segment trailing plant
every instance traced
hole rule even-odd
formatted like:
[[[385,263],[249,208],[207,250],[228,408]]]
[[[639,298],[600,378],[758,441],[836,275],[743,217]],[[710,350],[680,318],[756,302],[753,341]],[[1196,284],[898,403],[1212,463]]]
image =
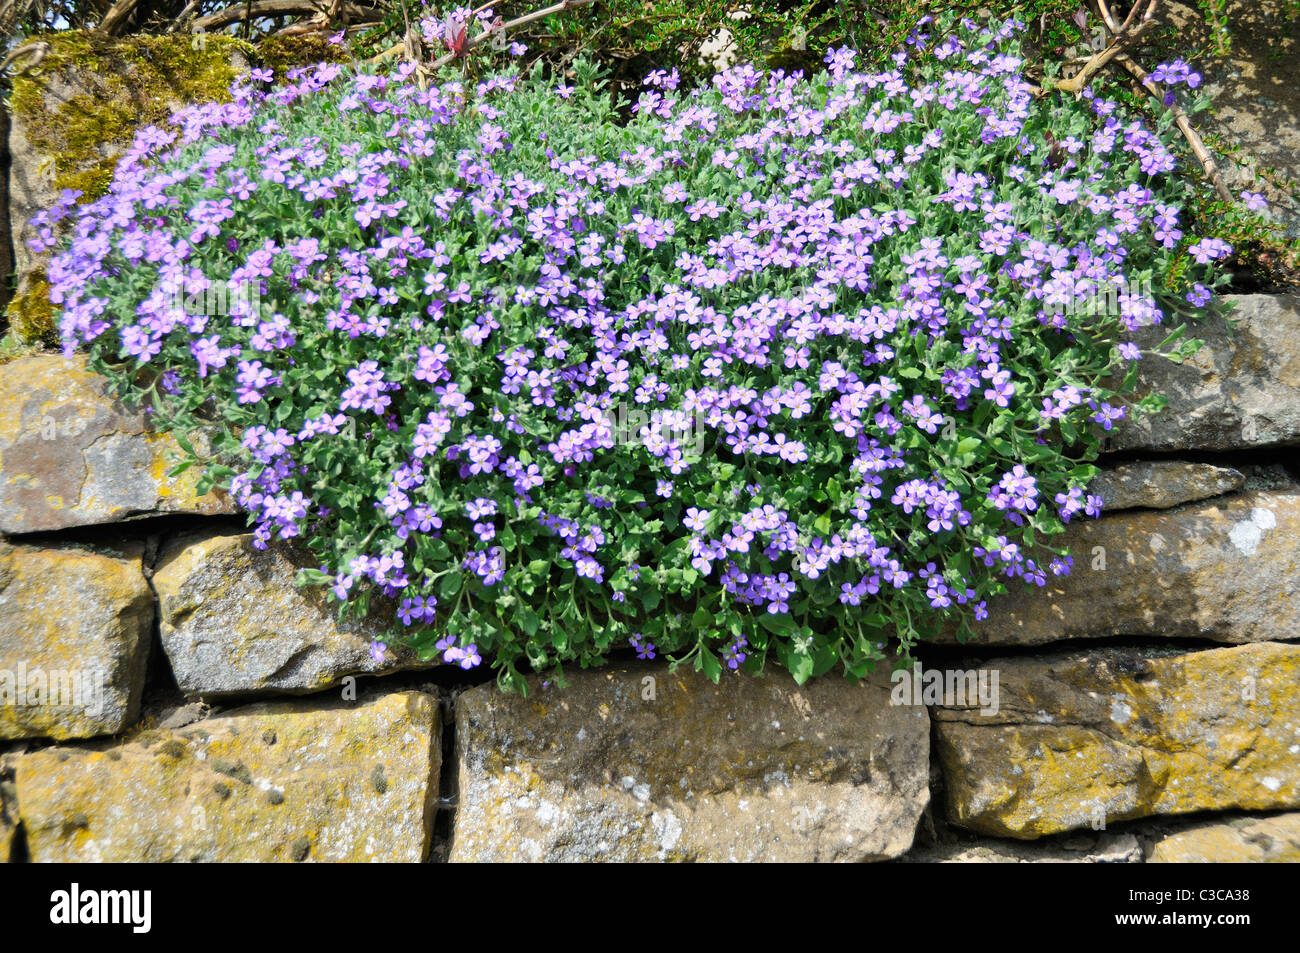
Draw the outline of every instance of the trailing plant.
[[[1186,231],[1179,208],[1187,193],[1166,137],[1097,95],[1035,94],[1022,75],[1016,24],[991,28],[965,20],[942,32],[923,22],[884,70],[860,68],[854,51],[836,48],[813,77],[736,66],[688,93],[672,71],[656,71],[626,113],[588,62],[568,84],[537,69],[466,82],[453,73],[422,85],[408,64],[387,78],[323,64],[274,87],[265,69],[233,87],[231,103],[197,106],[140,133],[104,197],[83,206],[69,193],[51,215],[75,235],[49,268],[66,351],[88,348],[95,366],[175,433],[215,427],[218,458],[206,473],[248,510],[257,545],[300,539],[321,561],[301,582],[328,587],[346,615],[391,598],[397,609],[386,641],[468,668],[490,660],[503,686],[523,689],[523,672],[593,665],[629,643],[642,658],[663,654],[709,673],[781,664],[800,681],[838,667],[856,679],[890,656],[906,665],[918,640],[950,624],[966,639],[993,594],[1069,572],[1072,559],[1056,539],[1069,521],[1099,514],[1100,501],[1086,492],[1104,433],[1162,401],[1125,402],[1143,353],[1188,354],[1187,323],[1210,307],[1226,242]],[[1171,329],[1158,348],[1139,345],[1156,323]]]

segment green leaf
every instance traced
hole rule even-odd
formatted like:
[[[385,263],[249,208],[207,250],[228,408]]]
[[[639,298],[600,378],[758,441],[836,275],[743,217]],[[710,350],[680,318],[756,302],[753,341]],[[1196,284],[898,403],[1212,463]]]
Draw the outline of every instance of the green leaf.
[[[787,667],[796,684],[801,685],[805,683],[813,676],[815,665],[814,656],[796,653],[790,653],[787,657]]]
[[[778,636],[787,636],[796,630],[797,626],[791,615],[787,613],[763,613],[757,617],[759,625]]]
[[[439,596],[441,600],[448,600],[454,597],[460,591],[463,581],[462,573],[458,571],[452,571],[441,580],[439,587]]]
[[[326,573],[314,568],[302,568],[295,574],[294,585],[299,588],[322,585],[333,582],[333,577]]]
[[[514,611],[514,617],[524,632],[530,636],[536,635],[540,624],[540,619],[536,613],[530,608],[524,605],[518,605]]]
[[[715,685],[719,680],[722,669],[721,663],[708,647],[700,643],[695,663],[696,670],[702,671]]]

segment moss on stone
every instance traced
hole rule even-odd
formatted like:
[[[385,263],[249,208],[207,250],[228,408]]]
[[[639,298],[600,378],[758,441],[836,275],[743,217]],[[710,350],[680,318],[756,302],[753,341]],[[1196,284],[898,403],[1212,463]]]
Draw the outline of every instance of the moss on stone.
[[[320,35],[305,35],[294,37],[271,36],[260,40],[252,54],[259,66],[272,69],[277,80],[283,79],[286,73],[295,68],[312,65],[321,62],[342,62],[348,58],[342,47],[331,45]]]
[[[16,291],[8,306],[6,313],[9,328],[18,341],[33,344],[54,344],[58,338],[53,306],[49,300],[50,286],[43,270],[29,274],[28,279],[20,290]]]
[[[188,36],[143,36],[112,40],[83,30],[50,35],[47,53],[36,73],[14,77],[10,106],[34,151],[54,159],[54,188],[82,188],[85,202],[104,194],[117,160],[105,156],[106,147],[126,145],[140,126],[166,122],[176,107],[184,103],[228,100],[230,85],[237,75],[237,55],[248,57],[252,50],[247,43],[232,37],[206,37],[200,47]],[[90,88],[65,98],[47,95],[56,89],[57,78],[73,79]]]
[[[49,47],[37,70],[13,78],[9,106],[34,154],[51,163],[52,189],[81,191],[83,204],[106,194],[120,155],[130,143],[139,127],[167,124],[174,111],[185,104],[229,101],[229,87],[241,70],[240,60],[271,67],[279,78],[292,68],[343,57],[342,52],[319,37],[269,38],[258,45],[230,36],[205,35],[201,41],[188,35],[140,36],[112,39],[87,31],[69,31],[41,37]],[[11,300],[0,326],[6,324],[20,341],[55,343],[58,335],[44,272],[31,271],[17,282],[22,291]]]

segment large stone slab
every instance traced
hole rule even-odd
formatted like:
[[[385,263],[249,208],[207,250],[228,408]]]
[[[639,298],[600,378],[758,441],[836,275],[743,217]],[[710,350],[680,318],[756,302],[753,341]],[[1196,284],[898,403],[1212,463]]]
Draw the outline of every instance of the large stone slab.
[[[378,614],[363,620],[337,621],[337,605],[323,590],[294,588],[296,570],[310,564],[284,546],[273,545],[264,550],[254,549],[252,534],[214,535],[199,533],[179,536],[163,548],[152,580],[159,602],[161,639],[179,687],[188,694],[206,696],[279,692],[310,692],[332,687],[347,675],[385,673],[433,665],[420,662],[412,653],[389,650],[380,661],[371,655],[372,641],[383,635],[385,624]]]
[[[1088,492],[1102,498],[1105,512],[1116,512],[1129,509],[1167,509],[1182,504],[1211,498],[1240,490],[1246,483],[1246,476],[1233,468],[1203,463],[1175,461],[1139,461],[1107,467],[1090,484]]]
[[[441,754],[438,706],[432,695],[402,691],[352,705],[291,702],[252,705],[174,732],[149,731],[120,746],[98,750],[54,748],[26,754],[17,759],[16,782],[18,806],[32,861],[74,862],[325,861],[422,861],[428,851]]]
[[[989,716],[970,706],[947,705],[934,708],[937,749],[943,772],[949,821],[986,834],[1024,839],[1143,817],[1225,809],[1272,810],[1300,807],[1300,645],[1259,644],[1189,653],[1154,649],[1112,649],[1044,657],[1019,657],[984,661],[981,666],[999,673],[999,709]]]
[[[1092,639],[1124,636],[1201,638],[1229,644],[1300,639],[1300,492],[1247,492],[1165,511],[1135,511],[1072,522],[1060,540],[1072,553],[1075,567],[1068,577],[1049,576],[1045,587],[1030,587],[1014,581],[1008,593],[990,601],[988,619],[975,624],[976,639],[969,646],[1036,645],[1068,639]],[[937,641],[954,641],[951,632],[944,632]]]
[[[919,817],[928,802],[929,722],[924,706],[891,707],[888,674],[881,672],[856,687],[832,676],[799,687],[787,676],[773,672],[763,679],[727,674],[717,686],[697,673],[648,665],[574,674],[568,687],[543,689],[534,682],[527,699],[483,685],[463,693],[457,701],[459,796],[451,854],[452,861],[627,861],[650,860],[749,861],[862,861],[897,857],[911,846]]]
[[[1300,811],[1283,814],[1260,817],[1244,816],[1208,821],[1162,837],[1152,845],[1148,863],[1300,863]]]
[[[142,545],[128,543],[120,553],[65,545],[48,548],[9,544],[0,539],[0,740],[45,736],[61,740],[116,733],[129,726],[137,714],[145,681],[154,615],[153,599],[142,571]]]
[[[112,522],[134,516],[174,512],[209,514],[236,512],[232,502],[218,492],[197,496],[195,490],[200,474],[195,466],[174,477],[167,476],[180,460],[180,450],[172,437],[151,432],[144,417],[106,395],[104,379],[86,369],[83,358],[39,354],[0,365],[0,533],[19,534]]]
[[[1190,334],[1205,341],[1205,346],[1181,365],[1148,354],[1142,360],[1135,397],[1154,391],[1168,397],[1168,406],[1160,413],[1146,415],[1116,428],[1108,449],[1156,451],[1224,451],[1256,447],[1300,445],[1300,295],[1231,295],[1224,298],[1236,306],[1231,318],[1237,326],[1230,337],[1222,317],[1194,326]],[[1168,328],[1158,326],[1139,329],[1132,338],[1144,348],[1155,349],[1167,334]]]

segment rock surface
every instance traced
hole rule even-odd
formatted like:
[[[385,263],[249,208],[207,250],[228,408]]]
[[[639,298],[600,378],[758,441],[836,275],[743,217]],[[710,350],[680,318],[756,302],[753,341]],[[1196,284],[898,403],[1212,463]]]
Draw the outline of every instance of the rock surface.
[[[71,545],[47,548],[8,544],[0,539],[0,739],[46,736],[61,740],[115,733],[127,727],[136,716],[144,686],[154,615],[153,599],[142,571],[142,545],[128,543],[121,553],[99,552]]]
[[[116,521],[132,516],[171,512],[211,514],[236,512],[231,501],[215,493],[195,496],[199,468],[193,467],[174,477],[167,476],[179,460],[179,448],[172,437],[149,431],[143,414],[129,410],[106,395],[104,379],[86,369],[83,358],[66,359],[56,355],[37,355],[0,365],[0,532],[7,534],[33,533]]]
[[[331,687],[350,674],[378,674],[429,666],[408,653],[387,652],[382,663],[371,656],[371,641],[383,635],[384,625],[378,614],[364,620],[337,621],[337,604],[320,590],[294,588],[295,571],[310,564],[296,560],[292,551],[276,544],[261,552],[252,546],[252,534],[224,535],[188,534],[170,541],[162,551],[152,580],[159,599],[161,639],[179,687],[188,694],[214,697],[242,693],[309,692]]]
[[[1224,300],[1236,304],[1232,317],[1237,327],[1230,338],[1222,317],[1192,328],[1191,335],[1206,341],[1204,347],[1181,365],[1151,355],[1143,358],[1134,397],[1140,397],[1152,391],[1162,394],[1170,401],[1164,410],[1124,424],[1115,430],[1109,449],[1156,451],[1216,451],[1300,444],[1300,295],[1228,295]],[[1158,347],[1170,329],[1157,326],[1139,329],[1132,338],[1145,349]]]
[[[1111,649],[1077,654],[988,660],[981,666],[1000,673],[1000,707],[996,715],[984,715],[969,707],[944,706],[933,709],[950,822],[982,833],[1025,839],[1141,817],[1217,809],[1276,810],[1300,806],[1300,697],[1294,689],[1300,677],[1300,645],[1260,644],[1187,653],[1146,649]]]
[[[688,860],[711,861],[856,861],[894,858],[910,848],[920,815],[928,802],[929,719],[923,706],[892,706],[886,671],[855,687],[836,677],[820,679],[801,687],[776,671],[761,679],[726,675],[716,687],[700,674],[650,665],[577,673],[568,688],[543,689],[534,681],[527,699],[484,685],[465,692],[457,701],[459,795],[451,855],[453,861],[587,861]]]
[[[1244,816],[1205,822],[1162,838],[1153,845],[1147,861],[1153,863],[1300,863],[1300,812],[1261,817]]]
[[[399,692],[353,705],[294,702],[253,705],[175,732],[148,731],[119,746],[96,751],[52,747],[17,758],[16,783],[18,806],[32,860],[46,862],[421,861],[427,856],[440,760],[439,714],[435,698],[422,692]]]
[[[1245,485],[1246,476],[1235,469],[1208,464],[1173,461],[1142,461],[1122,464],[1105,469],[1090,483],[1089,492],[1101,496],[1106,513],[1131,509],[1167,509],[1185,503],[1194,502],[1237,491]]]
[[[1300,492],[1248,492],[1164,511],[1137,511],[1072,522],[1060,539],[1074,557],[1073,571],[1066,577],[1049,576],[1046,586],[1040,588],[1014,583],[1007,594],[989,601],[989,619],[973,624],[977,639],[968,645],[1037,645],[1068,639],[1128,636],[1201,638],[1231,644],[1300,638]],[[954,636],[945,631],[936,640],[951,642]]]
[[[989,839],[973,843],[967,842],[930,845],[912,850],[898,861],[906,863],[1142,863],[1144,851],[1134,834],[1101,834],[1089,839],[1087,844],[1062,843],[1058,840],[1051,843],[1027,842]]]
[[[1300,73],[1300,21],[1291,0],[1230,0],[1224,6],[1231,38],[1231,50],[1225,59],[1199,58],[1196,67],[1204,76],[1198,92],[1211,98],[1212,111],[1197,115],[1194,122],[1215,153],[1228,186],[1236,196],[1243,188],[1264,193],[1270,202],[1269,216],[1284,226],[1286,237],[1300,239],[1300,199],[1278,184],[1300,184],[1300,86],[1294,80]],[[1206,18],[1190,0],[1167,3],[1169,21],[1177,27],[1185,49],[1214,48]],[[1275,183],[1258,174],[1265,169],[1274,169]],[[1221,156],[1223,143],[1237,148],[1233,155]]]

